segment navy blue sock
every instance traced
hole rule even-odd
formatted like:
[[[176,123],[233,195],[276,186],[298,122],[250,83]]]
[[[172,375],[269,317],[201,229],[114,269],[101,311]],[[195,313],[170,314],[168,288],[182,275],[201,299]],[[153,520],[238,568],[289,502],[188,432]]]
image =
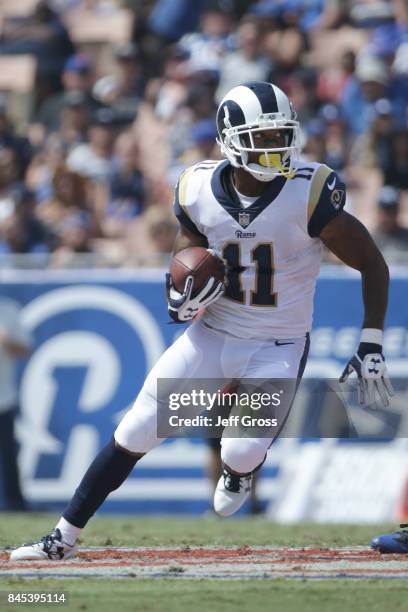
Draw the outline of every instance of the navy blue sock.
[[[117,447],[113,438],[101,451],[96,457],[88,469],[78,487],[68,506],[63,513],[63,516],[69,523],[82,529],[111,492],[117,489],[126,479],[138,461],[138,457],[133,456]]]

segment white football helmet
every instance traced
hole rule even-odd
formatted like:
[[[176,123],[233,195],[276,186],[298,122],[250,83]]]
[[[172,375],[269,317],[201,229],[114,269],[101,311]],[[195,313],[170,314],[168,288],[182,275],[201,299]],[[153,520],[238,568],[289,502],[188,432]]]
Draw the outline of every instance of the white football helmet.
[[[262,82],[247,82],[233,88],[224,96],[218,108],[216,121],[219,137],[217,141],[223,154],[234,167],[242,167],[257,179],[263,181],[269,181],[278,176],[292,176],[292,160],[299,157],[303,142],[300,126],[295,112],[286,94],[276,86],[270,83]],[[265,132],[269,130],[284,131],[285,139],[285,146],[277,148],[257,148],[253,138],[256,132]],[[259,153],[258,163],[248,162],[250,152]]]

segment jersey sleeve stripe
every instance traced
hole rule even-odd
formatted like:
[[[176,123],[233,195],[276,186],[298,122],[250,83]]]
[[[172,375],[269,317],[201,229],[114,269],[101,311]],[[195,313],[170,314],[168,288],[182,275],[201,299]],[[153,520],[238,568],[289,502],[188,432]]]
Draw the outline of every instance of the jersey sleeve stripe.
[[[346,201],[346,186],[334,171],[330,171],[328,176],[325,181],[318,200],[313,212],[308,222],[308,232],[311,237],[319,237],[324,227],[333,219],[342,212],[344,206]]]
[[[200,237],[204,235],[200,232],[190,216],[186,202],[187,179],[189,174],[192,169],[190,168],[181,175],[176,187],[173,206],[174,213],[180,224],[184,226],[187,230]]]
[[[189,168],[183,172],[178,182],[178,186],[179,200],[181,206],[184,207],[186,206],[186,200],[187,184],[188,178],[193,168]]]
[[[308,206],[308,221],[310,220],[319,201],[323,187],[327,178],[333,171],[326,165],[322,165],[317,171],[313,178],[310,190]]]

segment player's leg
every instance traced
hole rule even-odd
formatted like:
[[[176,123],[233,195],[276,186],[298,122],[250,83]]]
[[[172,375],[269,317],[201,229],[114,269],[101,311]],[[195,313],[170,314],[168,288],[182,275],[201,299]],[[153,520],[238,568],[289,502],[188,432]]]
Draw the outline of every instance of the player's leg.
[[[212,485],[212,493],[214,492],[222,471],[220,438],[207,438],[208,451],[208,455],[207,472]]]
[[[214,497],[214,508],[219,515],[228,516],[236,512],[251,494],[253,475],[262,465],[266,459],[267,451],[282,429],[291,409],[298,385],[305,367],[309,348],[309,336],[299,339],[288,339],[287,344],[283,343],[277,345],[273,342],[259,343],[258,350],[250,349],[245,378],[254,381],[265,381],[262,388],[267,389],[270,383],[275,389],[274,380],[282,380],[284,389],[283,398],[276,413],[278,420],[277,428],[261,437],[229,437],[223,436],[221,443],[221,457],[224,468],[216,489]]]
[[[212,487],[212,498],[213,496],[223,470],[221,455],[221,442],[220,438],[210,438],[207,439],[208,447],[208,454],[207,471]],[[252,477],[252,484],[250,494],[250,514],[261,514],[263,511],[262,506],[258,498],[257,491],[257,485],[259,472],[255,472]]]
[[[23,511],[28,509],[22,493],[17,462],[17,456],[18,454],[14,423],[17,410],[13,407],[0,415],[0,459],[3,469],[3,491],[6,511]]]
[[[68,558],[74,554],[75,542],[81,531],[109,494],[120,486],[130,474],[136,463],[143,455],[162,442],[157,433],[157,378],[177,379],[200,378],[215,378],[222,375],[220,368],[221,341],[218,336],[208,331],[201,325],[193,325],[163,354],[148,376],[132,408],[124,417],[110,442],[101,450],[88,469],[53,532],[38,542],[22,546],[11,553],[11,560],[30,559],[61,559]]]

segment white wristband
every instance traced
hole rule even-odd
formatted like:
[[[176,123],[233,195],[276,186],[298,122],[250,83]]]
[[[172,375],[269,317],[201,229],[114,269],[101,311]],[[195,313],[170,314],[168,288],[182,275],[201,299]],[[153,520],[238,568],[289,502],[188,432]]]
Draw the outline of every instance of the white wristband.
[[[372,343],[375,344],[382,345],[383,341],[383,331],[379,329],[371,328],[363,328],[361,334],[360,342]]]

